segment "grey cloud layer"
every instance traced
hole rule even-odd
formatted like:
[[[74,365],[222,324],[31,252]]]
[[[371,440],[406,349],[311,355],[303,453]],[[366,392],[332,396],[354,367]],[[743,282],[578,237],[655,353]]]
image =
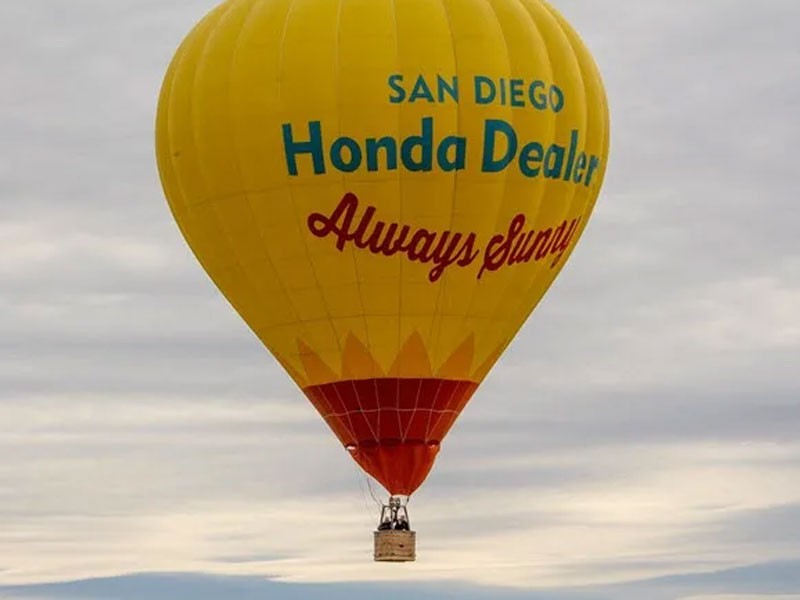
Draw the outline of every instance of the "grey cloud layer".
[[[797,366],[800,362],[800,190],[791,153],[800,136],[797,23],[800,7],[794,0],[637,3],[558,1],[595,52],[607,82],[613,117],[613,150],[605,193],[573,259],[452,433],[433,476],[416,500],[415,513],[425,528],[428,561],[412,577],[549,587],[546,598],[679,598],[722,590],[731,593],[800,592],[796,574],[800,464]],[[0,445],[6,458],[0,468],[0,583],[63,580],[161,568],[330,580],[392,577],[385,572],[363,572],[372,500],[330,434],[206,279],[172,224],[157,181],[152,146],[153,113],[162,73],[179,39],[213,1],[30,1],[0,5],[0,38],[8,49],[0,64],[0,353]],[[119,583],[133,597],[196,585],[193,580],[146,579]],[[93,597],[90,587],[13,590],[20,594]],[[519,548],[519,565],[509,567],[508,547]],[[336,512],[317,515],[323,498]],[[572,590],[574,582],[593,583],[592,589]],[[605,577],[628,583],[602,588]],[[333,542],[346,548],[340,565]],[[732,567],[776,561],[741,571]],[[151,553],[142,563],[130,551]],[[98,527],[111,533],[93,540]]]

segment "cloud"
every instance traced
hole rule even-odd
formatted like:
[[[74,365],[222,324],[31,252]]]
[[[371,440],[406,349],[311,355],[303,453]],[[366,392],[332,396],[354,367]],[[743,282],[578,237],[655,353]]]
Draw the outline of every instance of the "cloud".
[[[22,399],[4,404],[8,420],[2,429],[3,451],[16,460],[0,469],[7,493],[0,495],[0,512],[8,523],[0,537],[0,555],[5,556],[5,583],[28,583],[163,569],[233,575],[272,575],[288,582],[395,580],[399,571],[370,564],[371,539],[376,514],[369,488],[311,410],[305,404],[243,398],[236,402],[211,398],[93,397],[81,395]],[[800,449],[796,444],[668,441],[595,440],[567,445],[543,439],[531,449],[522,433],[498,426],[496,432],[458,432],[445,448],[435,476],[413,501],[412,516],[420,538],[420,562],[404,572],[419,580],[470,582],[486,586],[570,586],[578,582],[599,585],[746,562],[755,556],[779,559],[797,555],[789,527],[781,539],[773,530],[794,514],[786,503],[800,503],[797,473]]]
[[[480,598],[748,600],[770,594],[797,595],[800,458],[797,367],[800,357],[800,217],[791,149],[800,132],[796,24],[800,9],[795,1],[687,0],[665,3],[557,1],[594,50],[608,86],[613,112],[613,153],[604,195],[575,256],[449,436],[434,474],[411,505],[420,538],[420,562],[401,571],[370,563],[375,506],[370,489],[314,412],[202,273],[171,222],[154,167],[152,131],[157,89],[176,43],[213,0],[30,1],[0,5],[0,36],[10,49],[0,60],[0,191],[0,449],[0,586],[0,594],[29,598],[250,597],[419,594],[420,598]],[[205,575],[119,575],[165,571]],[[418,583],[409,589],[391,582],[401,577]]]
[[[6,593],[14,594],[10,600],[54,600],[64,598],[78,598],[89,600],[112,597],[118,600],[160,599],[184,597],[198,600],[224,598],[239,600],[254,600],[279,597],[284,600],[298,600],[367,598],[379,596],[388,600],[397,600],[411,596],[425,600],[442,600],[455,597],[453,593],[466,600],[480,600],[484,598],[499,598],[511,600],[522,598],[533,600],[544,597],[536,593],[504,592],[496,590],[480,590],[459,588],[443,588],[399,584],[388,588],[362,584],[316,585],[289,585],[260,578],[236,577],[218,578],[205,576],[170,574],[154,574],[85,581],[49,586],[35,586],[28,588],[6,588]],[[571,600],[589,599],[589,597],[562,596]]]
[[[73,598],[88,600],[113,598],[117,600],[164,600],[184,597],[200,600],[224,597],[233,600],[257,600],[270,598],[314,600],[361,599],[379,596],[388,600],[412,597],[422,600],[441,600],[453,598],[468,600],[498,599],[507,600],[630,600],[641,598],[643,593],[654,600],[797,600],[798,596],[784,591],[799,584],[800,562],[788,563],[765,563],[725,570],[702,572],[690,575],[642,580],[614,586],[569,586],[556,589],[536,588],[523,590],[504,588],[465,587],[457,582],[438,584],[418,584],[398,583],[379,585],[366,583],[316,584],[288,584],[261,577],[219,577],[191,574],[144,574],[43,585],[0,587],[0,591],[10,600],[59,600]],[[745,593],[728,594],[727,590],[737,588]]]

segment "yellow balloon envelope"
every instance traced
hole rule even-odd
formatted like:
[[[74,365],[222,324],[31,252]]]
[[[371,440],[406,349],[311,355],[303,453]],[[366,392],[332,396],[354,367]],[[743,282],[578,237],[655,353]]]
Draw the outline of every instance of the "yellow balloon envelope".
[[[173,214],[191,249],[224,295],[300,387],[356,461],[395,495],[411,495],[429,474],[441,442],[467,402],[563,267],[587,224],[605,175],[609,139],[608,109],[599,73],[587,49],[563,17],[542,0],[227,0],[202,20],[181,45],[165,77],[157,119],[157,157],[163,185]]]

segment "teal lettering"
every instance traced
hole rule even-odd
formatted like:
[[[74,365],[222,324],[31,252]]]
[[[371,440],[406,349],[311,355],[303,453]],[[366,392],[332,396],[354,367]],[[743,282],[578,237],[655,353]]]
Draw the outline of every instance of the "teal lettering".
[[[483,76],[475,76],[474,80],[475,92],[475,100],[476,104],[488,104],[492,102],[496,95],[496,86],[490,78]]]
[[[536,109],[543,110],[547,108],[547,96],[544,91],[536,92],[542,90],[545,86],[544,82],[540,80],[536,80],[530,86],[528,92],[530,102]]]
[[[561,89],[557,86],[553,85],[550,90],[549,96],[549,100],[551,109],[554,113],[559,113],[563,108],[565,104],[565,100],[564,95]]]
[[[524,98],[524,92],[523,87],[524,81],[521,79],[512,79],[510,82],[510,104],[514,107],[525,107]]]
[[[557,144],[551,144],[547,151],[544,160],[544,174],[546,178],[553,179],[560,178],[562,173],[565,149]]]
[[[504,120],[488,119],[485,121],[482,171],[491,173],[500,171],[504,169],[509,165],[516,153],[517,147],[517,136],[512,126]],[[507,143],[506,153],[501,157],[495,160],[495,138],[498,133],[506,137]]]
[[[521,149],[519,159],[519,164],[522,174],[528,177],[534,177],[538,176],[541,170],[541,164],[544,154],[543,146],[537,142],[532,142],[527,144]]]
[[[448,136],[442,141],[437,150],[437,162],[443,171],[448,172],[464,169],[466,160],[466,138],[457,136]],[[455,156],[451,159],[448,154],[451,149],[455,149]]]
[[[413,103],[419,99],[423,99],[429,102],[435,102],[433,94],[422,75],[419,75],[413,89],[409,97],[409,103]]]
[[[564,181],[569,181],[572,175],[579,138],[579,134],[578,130],[572,130],[571,134],[569,150],[566,169],[563,178]]]
[[[433,117],[427,117],[422,119],[422,133],[418,136],[411,136],[403,141],[401,149],[401,159],[404,166],[410,171],[432,171],[433,137]],[[419,148],[419,160],[415,159],[414,154],[415,148]]]
[[[332,145],[330,151],[331,162],[336,169],[343,172],[354,172],[360,166],[362,159],[362,152],[356,140],[348,137],[339,137]],[[343,154],[345,147],[349,155],[349,160],[345,161]]]
[[[388,79],[388,84],[394,93],[394,95],[389,95],[389,102],[394,104],[403,102],[406,97],[406,93],[402,85],[403,79],[403,75],[399,74],[393,74]]]
[[[291,176],[298,176],[297,155],[302,154],[311,154],[313,163],[314,173],[317,175],[325,173],[324,155],[322,146],[321,121],[313,121],[308,123],[310,140],[306,142],[295,142],[293,135],[293,130],[291,124],[283,124],[282,127],[284,147],[288,171]]]
[[[600,159],[595,156],[591,156],[589,166],[587,173],[586,178],[584,185],[588,187],[591,183],[592,177],[595,171],[600,165]]]
[[[442,77],[437,75],[438,102],[445,103],[445,94],[449,95],[453,101],[458,102],[459,98],[458,89],[458,78],[454,75],[450,83]]]
[[[367,159],[367,170],[371,172],[379,171],[380,166],[378,156],[379,150],[385,150],[386,160],[386,170],[393,170],[397,169],[398,154],[397,143],[396,139],[390,136],[386,136],[379,139],[372,138],[368,138],[366,143]]]
[[[581,182],[584,174],[584,170],[587,164],[587,157],[585,152],[581,152],[577,159],[573,176],[572,181],[577,184]]]

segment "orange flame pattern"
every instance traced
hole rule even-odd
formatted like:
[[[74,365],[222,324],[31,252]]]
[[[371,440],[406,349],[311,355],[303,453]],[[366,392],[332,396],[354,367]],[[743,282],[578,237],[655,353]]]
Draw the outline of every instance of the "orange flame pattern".
[[[352,332],[347,336],[341,351],[342,359],[338,371],[331,367],[308,345],[299,340],[297,344],[302,372],[291,368],[282,361],[329,426],[359,465],[392,493],[410,495],[426,478],[438,453],[440,444],[504,348],[499,347],[475,369],[475,336],[471,334],[435,369],[422,337],[415,331],[402,345],[388,369],[384,369],[366,346]]]
[[[438,368],[434,369],[430,356],[422,337],[418,332],[413,332],[401,347],[388,370],[382,368],[367,346],[351,333],[347,336],[341,354],[342,359],[337,371],[326,363],[317,352],[301,340],[297,340],[298,355],[303,368],[302,372],[280,356],[276,354],[277,359],[301,388],[325,384],[343,380],[359,380],[377,378],[432,378],[480,383],[487,375],[504,350],[505,345],[501,345],[488,356],[477,368],[473,368],[475,356],[475,343],[474,334],[470,333],[463,341]]]

